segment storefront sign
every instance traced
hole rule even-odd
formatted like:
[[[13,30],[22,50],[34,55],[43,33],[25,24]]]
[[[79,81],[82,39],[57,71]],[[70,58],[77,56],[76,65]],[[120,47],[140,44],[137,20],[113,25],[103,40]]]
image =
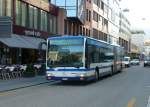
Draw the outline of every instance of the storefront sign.
[[[32,35],[30,36],[36,36],[40,37],[41,35],[41,33],[39,32],[27,30],[23,31],[25,32],[25,35],[30,35],[28,36]]]
[[[46,38],[51,35],[53,35],[47,32],[39,31],[40,30],[31,29],[24,27],[16,25],[13,25],[13,33],[16,34],[22,35],[33,36],[39,37]]]

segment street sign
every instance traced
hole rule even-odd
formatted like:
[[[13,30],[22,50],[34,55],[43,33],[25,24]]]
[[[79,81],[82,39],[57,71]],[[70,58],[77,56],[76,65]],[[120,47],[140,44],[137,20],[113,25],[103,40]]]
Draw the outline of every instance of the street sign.
[[[3,37],[11,37],[12,31],[12,22],[11,17],[5,16],[0,16],[0,38]]]

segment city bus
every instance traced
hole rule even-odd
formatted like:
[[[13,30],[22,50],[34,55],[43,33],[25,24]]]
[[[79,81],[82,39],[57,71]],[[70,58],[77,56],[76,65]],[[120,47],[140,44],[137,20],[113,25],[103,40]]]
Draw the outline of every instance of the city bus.
[[[52,37],[47,39],[47,46],[46,65],[46,76],[48,80],[57,80],[68,81],[75,80],[84,81],[99,80],[102,76],[109,75],[113,75],[113,74],[122,70],[122,66],[123,48],[119,46],[115,45],[112,45],[106,42],[88,37],[86,36],[62,36],[60,37]]]

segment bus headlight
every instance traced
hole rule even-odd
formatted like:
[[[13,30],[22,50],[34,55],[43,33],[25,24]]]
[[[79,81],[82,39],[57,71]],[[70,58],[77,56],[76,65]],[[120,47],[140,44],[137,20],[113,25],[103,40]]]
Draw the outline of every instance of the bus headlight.
[[[53,76],[53,74],[51,73],[47,73],[47,76]]]
[[[85,77],[86,75],[86,73],[82,74],[80,74],[80,77]]]

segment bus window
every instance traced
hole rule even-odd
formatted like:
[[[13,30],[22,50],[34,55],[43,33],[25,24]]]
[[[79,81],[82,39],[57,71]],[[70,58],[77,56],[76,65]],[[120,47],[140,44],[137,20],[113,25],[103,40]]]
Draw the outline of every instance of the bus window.
[[[47,60],[48,64],[47,62],[48,67],[79,67],[83,66],[83,39],[77,39],[79,40],[73,39],[70,40],[64,39],[60,40],[51,40],[49,41],[49,45],[47,55]]]

